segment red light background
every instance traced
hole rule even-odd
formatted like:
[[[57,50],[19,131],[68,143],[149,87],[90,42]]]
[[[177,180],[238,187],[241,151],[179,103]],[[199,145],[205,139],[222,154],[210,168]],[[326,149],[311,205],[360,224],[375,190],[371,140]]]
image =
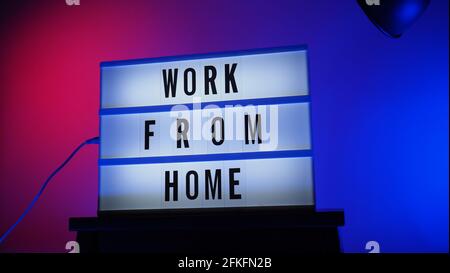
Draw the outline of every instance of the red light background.
[[[189,3],[182,1],[151,1],[139,0],[131,1],[81,0],[80,6],[67,6],[64,0],[48,0],[44,1],[16,1],[5,8],[1,27],[2,47],[0,51],[2,64],[0,76],[1,92],[1,109],[0,162],[1,166],[0,231],[5,231],[20,215],[34,196],[45,179],[68,155],[83,140],[98,135],[99,87],[99,65],[101,61],[209,52],[233,49],[255,48],[264,45],[249,39],[248,33],[256,29],[263,30],[256,19],[264,14],[252,14],[254,5],[261,2],[249,2],[237,9],[243,18],[233,18],[237,2],[193,1]],[[66,241],[75,239],[75,233],[68,232],[68,218],[76,216],[95,216],[97,207],[97,161],[98,155],[96,146],[89,146],[81,151],[66,168],[54,178],[35,207],[0,247],[1,251],[38,251],[63,252]],[[217,20],[227,13],[229,22]],[[240,40],[239,47],[234,46],[236,40]]]

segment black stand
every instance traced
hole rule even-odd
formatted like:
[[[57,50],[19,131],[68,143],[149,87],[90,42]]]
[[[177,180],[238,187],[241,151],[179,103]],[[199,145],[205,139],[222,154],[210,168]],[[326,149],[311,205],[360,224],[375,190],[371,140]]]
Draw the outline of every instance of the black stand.
[[[244,208],[148,211],[140,214],[132,213],[110,214],[92,218],[70,218],[69,223],[69,230],[77,232],[77,240],[80,245],[81,252],[130,252],[175,253],[225,255],[289,254],[318,252],[339,253],[340,247],[338,227],[344,225],[344,215],[342,211],[330,212],[317,212],[313,209],[306,209],[302,207],[263,207],[259,208]]]

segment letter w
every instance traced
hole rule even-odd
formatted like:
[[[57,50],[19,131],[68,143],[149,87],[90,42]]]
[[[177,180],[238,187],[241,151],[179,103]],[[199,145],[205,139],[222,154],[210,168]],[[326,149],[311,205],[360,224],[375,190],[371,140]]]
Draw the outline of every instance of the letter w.
[[[171,69],[170,68],[168,74],[165,68],[162,72],[163,74],[164,88],[165,93],[165,97],[168,98],[170,93],[171,97],[175,97],[176,93],[176,91],[178,70],[177,68],[175,69],[174,70],[174,75],[172,74],[173,70]]]

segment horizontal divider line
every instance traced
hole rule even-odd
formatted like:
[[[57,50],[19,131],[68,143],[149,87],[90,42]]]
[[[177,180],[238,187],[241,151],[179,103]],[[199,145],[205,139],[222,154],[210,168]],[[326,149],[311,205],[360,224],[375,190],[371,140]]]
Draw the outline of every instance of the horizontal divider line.
[[[310,102],[310,95],[305,95],[303,96],[292,96],[282,97],[266,98],[248,99],[234,100],[224,101],[204,102],[196,104],[192,103],[185,103],[166,105],[143,106],[135,107],[111,108],[104,108],[100,110],[99,114],[102,115],[132,114],[140,113],[163,112],[171,111],[173,107],[183,105],[187,108],[184,110],[193,110],[195,105],[197,110],[199,108],[203,109],[209,106],[214,105],[220,108],[224,108],[226,106],[234,106],[239,105],[243,106],[252,105],[265,105],[282,104],[297,103]],[[181,111],[184,109],[177,109],[177,111]]]
[[[215,161],[238,160],[261,159],[279,158],[302,157],[312,157],[312,150],[286,150],[284,151],[270,151],[254,152],[232,153],[210,154],[187,155],[169,156],[146,157],[134,158],[121,158],[99,159],[99,166],[116,165],[145,164],[170,163],[196,162],[205,161]]]

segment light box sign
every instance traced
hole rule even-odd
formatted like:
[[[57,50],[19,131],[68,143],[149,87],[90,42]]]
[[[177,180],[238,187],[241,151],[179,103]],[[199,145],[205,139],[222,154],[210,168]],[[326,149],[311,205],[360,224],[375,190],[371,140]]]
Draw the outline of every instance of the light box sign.
[[[99,199],[99,211],[144,210],[183,208],[282,206],[314,206],[310,120],[310,100],[308,86],[307,51],[304,46],[234,52],[101,63],[100,154],[99,167],[100,178]]]

